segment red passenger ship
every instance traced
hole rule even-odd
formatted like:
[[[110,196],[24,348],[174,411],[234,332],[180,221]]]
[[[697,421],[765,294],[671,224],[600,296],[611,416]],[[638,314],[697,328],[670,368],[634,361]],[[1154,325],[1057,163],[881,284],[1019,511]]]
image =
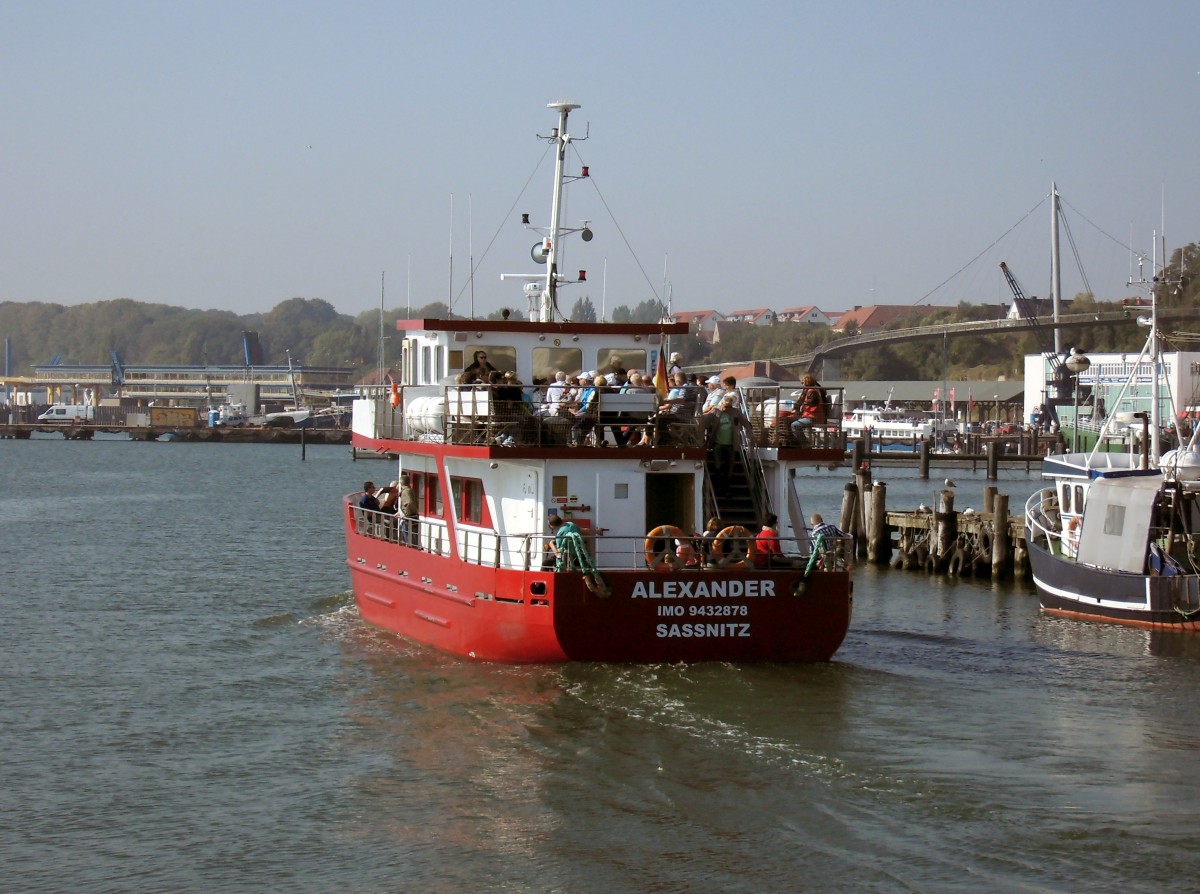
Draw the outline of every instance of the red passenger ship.
[[[402,340],[400,383],[354,402],[353,447],[398,456],[397,478],[410,481],[418,511],[408,517],[361,508],[358,492],[342,499],[348,566],[359,613],[371,624],[455,655],[497,662],[626,661],[827,661],[842,644],[851,620],[853,551],[841,543],[812,542],[795,472],[802,465],[843,463],[842,438],[837,417],[795,445],[780,408],[787,402],[774,382],[741,382],[735,393],[747,423],[737,429],[729,468],[715,468],[708,420],[685,402],[681,412],[663,411],[664,392],[593,385],[601,377],[619,379],[618,370],[643,372],[649,380],[663,378],[669,338],[688,333],[686,323],[625,324],[572,322],[559,314],[559,291],[573,282],[560,272],[560,243],[576,234],[590,242],[590,228],[565,229],[559,220],[564,185],[587,180],[587,168],[568,176],[568,116],[578,105],[552,102],[559,121],[547,139],[556,152],[551,219],[532,255],[545,270],[522,276],[529,305],[525,320],[426,319],[397,321]],[[757,556],[755,536],[767,515],[777,515],[782,556]],[[555,382],[581,377],[580,391],[561,401]],[[500,372],[499,382],[474,382],[472,364]]]

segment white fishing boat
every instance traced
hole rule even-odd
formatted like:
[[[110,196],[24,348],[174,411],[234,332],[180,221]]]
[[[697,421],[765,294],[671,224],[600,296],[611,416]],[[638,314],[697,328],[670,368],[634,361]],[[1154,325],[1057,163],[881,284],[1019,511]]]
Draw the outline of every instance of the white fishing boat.
[[[1029,498],[1025,508],[1026,537],[1033,576],[1043,610],[1050,614],[1154,628],[1200,631],[1200,454],[1193,439],[1182,448],[1161,452],[1162,419],[1176,417],[1162,412],[1172,401],[1160,394],[1164,373],[1161,359],[1156,300],[1147,321],[1150,331],[1141,355],[1130,366],[1130,378],[1117,401],[1121,401],[1148,359],[1153,378],[1149,412],[1138,414],[1143,436],[1134,440],[1137,449],[1124,452],[1106,452],[1100,448],[1109,429],[1129,422],[1112,415],[1092,451],[1045,458],[1042,472],[1048,483]],[[1144,283],[1156,299],[1159,279]]]

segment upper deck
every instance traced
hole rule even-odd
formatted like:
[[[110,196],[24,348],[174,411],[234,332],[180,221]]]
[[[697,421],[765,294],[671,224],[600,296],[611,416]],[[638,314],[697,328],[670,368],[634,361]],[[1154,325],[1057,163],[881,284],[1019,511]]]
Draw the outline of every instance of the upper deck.
[[[598,391],[593,412],[585,418],[549,399],[546,385],[495,386],[479,385],[449,385],[441,386],[397,386],[394,391],[382,388],[355,402],[352,428],[359,445],[384,441],[495,448],[564,448],[574,446],[628,446],[643,449],[670,448],[704,448],[708,444],[712,417],[699,414],[699,406],[677,413],[662,409],[662,401],[655,391]],[[750,427],[749,447],[803,449],[841,457],[846,443],[838,417],[807,430],[804,447],[795,442],[790,427],[791,416],[775,410],[781,405],[780,385],[739,388],[737,392]]]

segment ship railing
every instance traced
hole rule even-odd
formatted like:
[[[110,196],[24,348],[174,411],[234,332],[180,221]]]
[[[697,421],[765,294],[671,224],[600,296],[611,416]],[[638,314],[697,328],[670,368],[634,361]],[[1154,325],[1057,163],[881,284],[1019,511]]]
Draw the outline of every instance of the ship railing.
[[[786,388],[779,385],[748,385],[739,387],[743,409],[754,431],[753,440],[755,446],[807,446],[824,449],[842,449],[844,445],[842,429],[842,412],[844,388],[838,387],[822,387],[826,395],[825,408],[825,421],[806,428],[803,440],[797,439],[791,429],[791,424],[796,418],[795,408],[799,405],[799,395],[803,389]]]
[[[1030,529],[1030,542],[1044,544],[1050,552],[1063,557],[1074,558],[1077,549],[1078,531],[1064,531],[1055,487],[1046,487],[1035,492],[1028,498],[1025,508],[1026,522]]]
[[[375,396],[364,419],[365,428],[359,424],[359,409],[355,411],[355,431],[369,431],[377,438],[492,447],[565,447],[575,443],[591,445],[627,443],[673,447],[703,447],[707,441],[709,417],[659,413],[660,397],[653,391],[597,393],[593,413],[580,415],[577,406],[547,404],[544,389],[534,386],[451,385],[443,386],[404,386]],[[756,447],[785,446],[799,444],[791,431],[793,398],[789,389],[775,385],[740,388],[741,402],[752,429],[751,444]],[[841,389],[828,388],[827,420],[806,431],[804,444],[819,448],[840,449],[844,446],[840,412]],[[520,389],[521,399],[497,399],[497,388]]]
[[[445,520],[423,517],[418,519],[413,533],[404,519],[385,512],[367,510],[351,505],[357,534],[445,557],[455,556],[459,561],[482,567],[528,571],[553,571],[556,567],[553,533],[534,533],[506,535],[460,523],[456,526],[454,545]],[[666,571],[739,569],[747,567],[747,541],[755,536],[726,538],[715,552],[699,534],[677,538],[617,537],[585,529],[581,531],[589,562],[601,572],[652,569]],[[806,568],[811,560],[812,545],[807,538],[780,538],[781,555],[756,568]],[[827,542],[825,551],[818,559],[815,567],[844,569],[852,566],[854,557],[853,540]],[[587,570],[572,562],[565,570]]]

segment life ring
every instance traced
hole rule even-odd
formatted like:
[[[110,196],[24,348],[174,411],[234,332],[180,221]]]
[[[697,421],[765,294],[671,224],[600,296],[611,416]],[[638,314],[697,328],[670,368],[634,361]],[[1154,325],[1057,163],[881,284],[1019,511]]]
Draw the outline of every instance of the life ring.
[[[717,564],[722,567],[733,568],[741,568],[753,566],[757,550],[756,539],[746,528],[740,525],[732,525],[721,530],[715,537],[712,547],[712,555]],[[734,559],[734,548],[731,544],[729,555],[725,556],[725,547],[726,541],[736,541],[741,543],[745,551],[744,559]]]
[[[655,570],[665,565],[673,570],[680,563],[675,551],[675,540],[687,538],[680,528],[672,525],[660,525],[648,533],[644,543],[644,550],[647,566]],[[666,546],[661,545],[665,538]]]
[[[1078,540],[1079,516],[1073,516],[1068,519],[1065,528],[1067,537],[1072,540]]]

